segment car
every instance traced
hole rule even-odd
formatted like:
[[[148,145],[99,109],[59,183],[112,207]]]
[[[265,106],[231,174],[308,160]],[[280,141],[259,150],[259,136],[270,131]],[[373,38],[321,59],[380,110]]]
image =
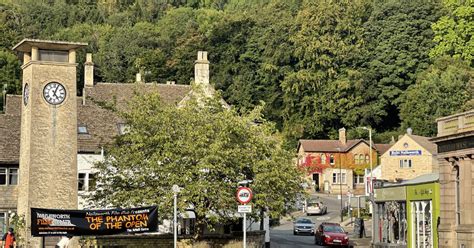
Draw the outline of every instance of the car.
[[[327,207],[320,201],[308,201],[306,205],[306,212],[307,216],[314,215],[314,214],[321,215],[326,214],[327,212]]]
[[[349,247],[349,237],[347,232],[345,232],[343,228],[337,223],[329,223],[325,222],[320,224],[316,230],[314,236],[315,240],[315,244],[325,246],[336,246]]]
[[[297,218],[293,223],[293,234],[296,235],[305,233],[308,234],[314,235],[314,231],[315,223],[313,223],[311,219],[303,218]]]

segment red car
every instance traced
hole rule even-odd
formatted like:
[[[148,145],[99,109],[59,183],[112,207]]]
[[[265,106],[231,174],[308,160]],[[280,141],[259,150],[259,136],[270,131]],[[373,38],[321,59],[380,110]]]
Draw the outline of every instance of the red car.
[[[315,233],[315,244],[319,245],[328,246],[340,246],[349,247],[349,239],[348,235],[341,226],[337,223],[322,223],[317,229]]]

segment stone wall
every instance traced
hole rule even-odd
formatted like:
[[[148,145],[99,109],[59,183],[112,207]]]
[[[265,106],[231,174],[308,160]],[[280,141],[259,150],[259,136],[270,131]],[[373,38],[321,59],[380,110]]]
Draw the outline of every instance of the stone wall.
[[[106,248],[130,248],[134,247],[147,248],[153,248],[158,247],[162,248],[173,247],[173,235],[169,234],[158,234],[154,235],[122,235],[106,236],[85,238],[80,241],[80,247],[87,248],[91,247]],[[177,247],[182,248],[238,248],[242,247],[242,232],[237,232],[227,235],[206,235],[199,241],[194,240],[191,236],[179,236]],[[260,248],[265,247],[265,231],[252,231],[247,233],[247,248]]]

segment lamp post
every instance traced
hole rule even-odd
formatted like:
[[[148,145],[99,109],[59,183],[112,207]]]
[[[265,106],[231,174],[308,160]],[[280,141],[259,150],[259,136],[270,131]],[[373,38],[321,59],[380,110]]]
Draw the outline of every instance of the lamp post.
[[[174,248],[177,248],[177,196],[181,189],[180,188],[178,185],[173,185],[172,188],[173,194],[174,192],[174,201],[173,226],[174,244]]]
[[[372,216],[371,214],[372,222],[372,242],[374,238],[375,229],[374,231],[374,219],[373,217],[375,209],[374,204],[373,185],[373,174],[372,155],[372,132],[371,128],[366,127],[362,127],[362,129],[370,131],[369,132],[369,154],[370,172],[370,176],[369,180],[370,184],[369,193],[369,199],[372,209]]]
[[[341,222],[343,222],[343,204],[342,187],[342,163],[341,159],[340,148],[336,148],[338,152],[339,162],[339,177],[340,195],[340,212]],[[338,179],[338,178],[336,175],[336,183]]]

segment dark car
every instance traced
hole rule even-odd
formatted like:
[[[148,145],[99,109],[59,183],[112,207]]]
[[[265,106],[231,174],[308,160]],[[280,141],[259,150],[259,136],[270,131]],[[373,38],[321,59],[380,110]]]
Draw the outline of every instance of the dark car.
[[[319,225],[315,233],[315,244],[319,245],[328,246],[340,246],[349,247],[349,239],[348,235],[341,226],[337,223],[323,223]]]
[[[293,224],[293,231],[294,235],[300,234],[304,233],[313,235],[314,233],[314,224],[312,221],[312,220],[305,218],[299,218],[295,220]]]

